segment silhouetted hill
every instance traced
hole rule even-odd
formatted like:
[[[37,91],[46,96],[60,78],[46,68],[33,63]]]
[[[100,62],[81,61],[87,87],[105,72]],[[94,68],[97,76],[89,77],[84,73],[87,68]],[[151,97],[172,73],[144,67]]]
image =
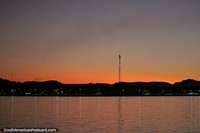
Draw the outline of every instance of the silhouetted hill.
[[[168,87],[172,86],[172,84],[165,82],[130,82],[128,83],[130,86],[137,87]]]
[[[148,95],[148,96],[171,95],[200,95],[200,81],[197,81],[192,79],[182,80],[184,81],[174,83],[173,85],[169,83],[165,82],[121,82],[113,84],[100,83],[92,84],[94,83],[84,84],[63,84],[55,80],[50,80],[41,82],[35,81],[29,81],[21,83],[0,78],[0,95],[9,96],[13,95],[18,96],[25,96],[29,95],[34,96],[85,96],[123,96],[139,96],[137,95],[143,96]]]
[[[8,81],[10,80],[0,78],[0,83],[1,85],[4,84],[8,84],[12,82],[10,81]]]
[[[192,80],[194,79],[189,79],[185,80],[182,80],[184,81],[174,83],[173,86],[176,88],[180,88],[193,87],[200,87],[200,81]]]

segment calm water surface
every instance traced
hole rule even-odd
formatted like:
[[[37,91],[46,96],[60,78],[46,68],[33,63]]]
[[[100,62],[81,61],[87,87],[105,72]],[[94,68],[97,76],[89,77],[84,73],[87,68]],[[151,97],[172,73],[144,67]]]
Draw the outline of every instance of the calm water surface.
[[[166,133],[175,132],[181,133],[186,132],[200,132],[200,97],[0,97],[0,128],[7,127],[41,127],[58,128],[60,133],[72,132],[73,133],[84,133],[95,132],[100,133],[104,132],[109,133],[129,133],[158,132]]]

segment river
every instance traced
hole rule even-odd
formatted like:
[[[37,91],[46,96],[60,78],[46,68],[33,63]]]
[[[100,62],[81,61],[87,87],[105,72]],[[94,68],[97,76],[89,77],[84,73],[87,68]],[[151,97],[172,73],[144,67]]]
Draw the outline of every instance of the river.
[[[182,133],[187,132],[200,132],[200,97],[194,96],[177,97],[173,96],[159,97],[16,97],[0,97],[0,129],[5,127],[28,128],[55,128],[59,129],[59,133],[123,133],[131,133],[160,132],[165,133],[174,132],[178,132]]]

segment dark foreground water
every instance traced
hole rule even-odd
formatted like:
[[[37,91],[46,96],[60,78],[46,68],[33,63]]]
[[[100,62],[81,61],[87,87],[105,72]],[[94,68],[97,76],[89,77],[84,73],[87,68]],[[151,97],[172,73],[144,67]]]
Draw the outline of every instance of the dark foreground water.
[[[60,133],[70,132],[75,133],[75,132],[86,133],[93,132],[102,133],[107,132],[111,133],[126,132],[126,133],[160,132],[168,133],[175,132],[200,132],[200,97],[0,97],[0,128],[7,127],[34,127],[38,128],[41,127],[58,128]]]

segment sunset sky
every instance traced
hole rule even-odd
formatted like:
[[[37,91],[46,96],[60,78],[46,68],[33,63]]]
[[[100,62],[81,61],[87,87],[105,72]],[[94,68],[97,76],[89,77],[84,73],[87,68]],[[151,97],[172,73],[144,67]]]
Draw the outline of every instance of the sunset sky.
[[[33,81],[57,80],[63,83],[94,83],[98,82],[111,83],[118,82],[118,54],[122,55],[122,81],[164,81],[172,83],[185,79],[192,78],[200,81],[200,0],[47,0],[0,0],[0,77],[22,82],[35,80]]]

